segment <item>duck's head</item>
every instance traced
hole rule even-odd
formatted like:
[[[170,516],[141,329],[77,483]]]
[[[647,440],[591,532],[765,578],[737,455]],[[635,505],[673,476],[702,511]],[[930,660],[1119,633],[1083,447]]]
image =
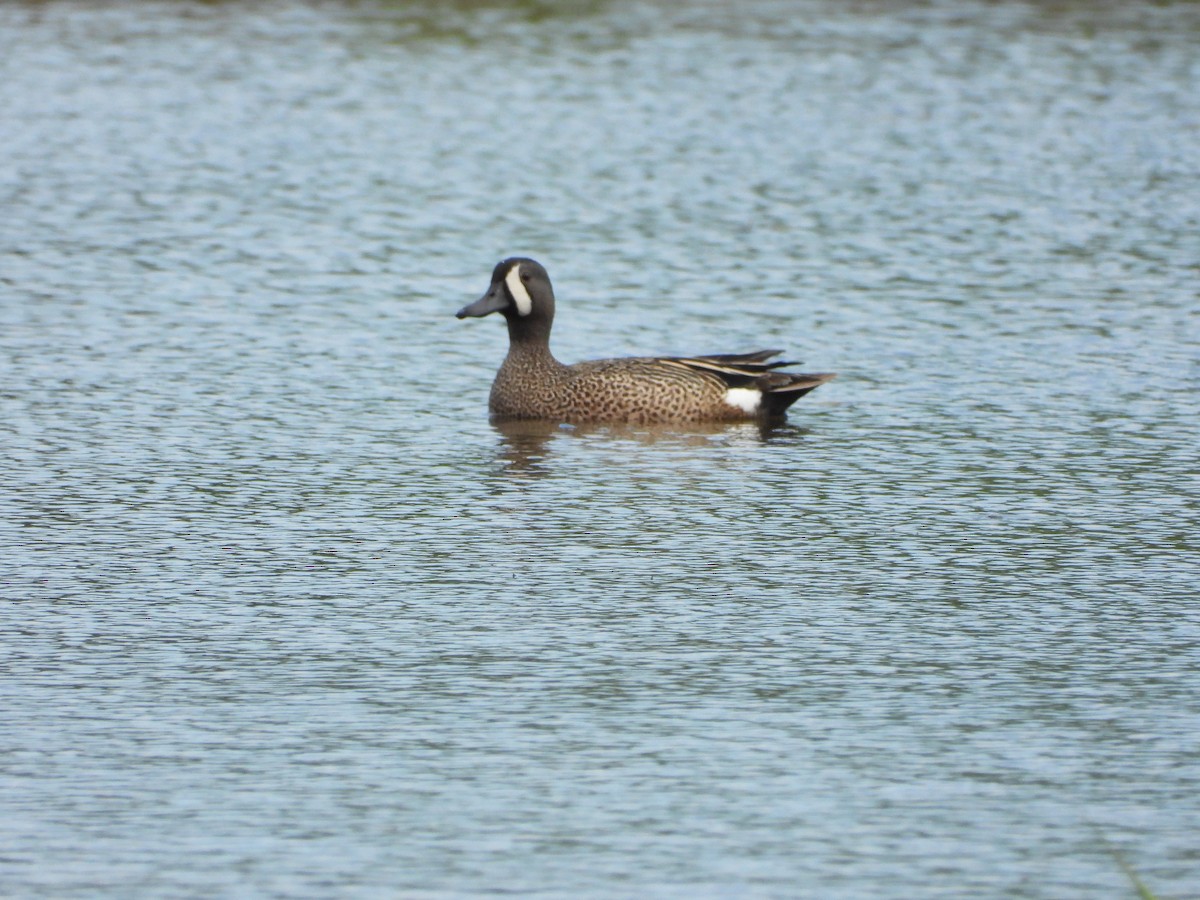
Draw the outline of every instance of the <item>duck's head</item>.
[[[554,316],[554,295],[547,271],[533,259],[514,257],[503,260],[493,270],[490,286],[480,299],[460,309],[456,314],[458,318],[485,316],[494,312],[502,313],[511,326],[537,323],[547,328]]]

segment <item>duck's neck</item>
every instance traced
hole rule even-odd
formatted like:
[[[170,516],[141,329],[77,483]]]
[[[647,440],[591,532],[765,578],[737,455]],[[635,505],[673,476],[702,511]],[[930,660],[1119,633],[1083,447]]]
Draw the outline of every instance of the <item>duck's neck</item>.
[[[552,321],[538,316],[519,318],[514,316],[507,319],[510,344],[508,356],[554,360],[549,345],[549,340]]]

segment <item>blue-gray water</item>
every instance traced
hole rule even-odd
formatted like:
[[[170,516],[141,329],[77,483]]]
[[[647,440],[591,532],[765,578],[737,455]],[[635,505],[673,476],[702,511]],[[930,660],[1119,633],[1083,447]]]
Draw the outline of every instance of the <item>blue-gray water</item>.
[[[521,896],[906,898],[1134,896],[1114,850],[1162,897],[1200,897],[1200,5],[704,2],[336,4],[283,3],[7,3],[0,8],[0,888],[7,897],[458,897],[505,891]],[[486,392],[506,342],[499,320],[456,322],[453,311],[482,292],[495,260],[517,252],[542,260],[558,287],[560,358],[787,348],[810,368],[842,375],[799,403],[784,429],[496,429],[486,421]]]

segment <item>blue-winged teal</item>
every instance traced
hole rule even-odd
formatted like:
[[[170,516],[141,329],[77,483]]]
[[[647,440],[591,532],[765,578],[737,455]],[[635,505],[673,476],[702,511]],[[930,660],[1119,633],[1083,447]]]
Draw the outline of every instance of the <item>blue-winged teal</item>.
[[[796,374],[773,371],[795,363],[767,361],[781,351],[687,357],[637,357],[589,361],[567,366],[556,360],[548,347],[556,302],[547,272],[540,264],[528,258],[509,258],[496,264],[488,291],[477,301],[458,311],[457,318],[480,317],[499,311],[507,321],[511,347],[494,381],[488,405],[493,417],[505,419],[543,419],[567,422],[618,422],[637,423],[775,420],[785,418],[787,408],[803,395],[836,376],[832,374]]]

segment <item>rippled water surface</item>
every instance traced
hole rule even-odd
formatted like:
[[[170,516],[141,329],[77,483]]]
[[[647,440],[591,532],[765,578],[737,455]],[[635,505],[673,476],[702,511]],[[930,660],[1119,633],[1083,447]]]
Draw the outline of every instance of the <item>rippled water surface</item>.
[[[0,894],[16,897],[469,896],[937,898],[1134,896],[1117,853],[1162,897],[1200,896],[1200,53],[1198,5],[714,1],[602,3],[11,3],[0,7],[0,821]],[[520,252],[543,261],[557,285],[560,358],[787,348],[813,371],[839,371],[778,429],[498,428],[487,422],[486,392],[507,340],[497,319],[455,321],[453,311],[482,292],[496,259]]]

